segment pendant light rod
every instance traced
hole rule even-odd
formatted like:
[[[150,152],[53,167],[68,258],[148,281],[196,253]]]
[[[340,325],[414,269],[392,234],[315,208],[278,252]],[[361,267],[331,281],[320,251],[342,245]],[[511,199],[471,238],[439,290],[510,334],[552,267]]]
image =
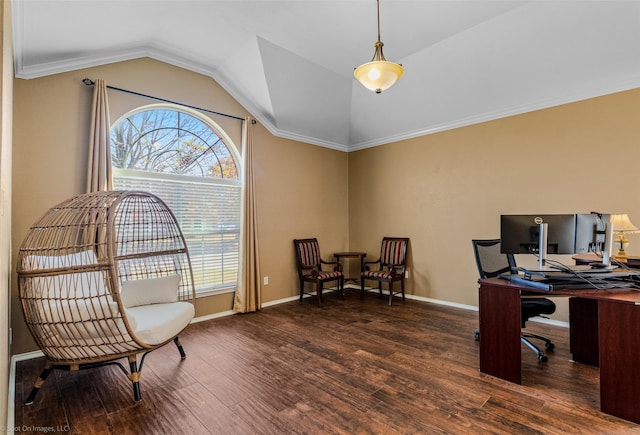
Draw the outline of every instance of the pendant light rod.
[[[378,42],[381,42],[380,22],[380,5],[379,0],[377,0],[377,22],[378,38]]]

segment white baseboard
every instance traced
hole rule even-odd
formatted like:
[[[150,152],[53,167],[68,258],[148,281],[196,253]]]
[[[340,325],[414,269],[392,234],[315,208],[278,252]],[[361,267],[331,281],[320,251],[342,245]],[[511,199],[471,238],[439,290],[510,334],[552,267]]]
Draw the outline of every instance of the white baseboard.
[[[8,393],[7,416],[7,433],[11,433],[8,428],[15,428],[15,374],[17,362],[38,358],[44,356],[43,352],[39,350],[15,355],[11,356],[9,378]]]
[[[197,323],[208,320],[224,317],[232,315],[237,314],[237,312],[233,310],[228,310],[226,311],[212,314],[203,316],[196,317],[189,323]]]

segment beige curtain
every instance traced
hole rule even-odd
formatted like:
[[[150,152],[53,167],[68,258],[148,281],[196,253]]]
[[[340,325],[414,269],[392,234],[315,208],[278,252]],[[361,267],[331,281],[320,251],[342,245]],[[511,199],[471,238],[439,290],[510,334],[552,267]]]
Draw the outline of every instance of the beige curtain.
[[[104,79],[96,79],[94,86],[89,146],[89,154],[86,191],[91,192],[112,190],[112,174],[110,148],[110,125],[109,110],[107,94],[107,86]]]
[[[243,186],[242,213],[241,260],[237,287],[234,300],[234,310],[241,313],[254,312],[261,308],[261,291],[257,219],[253,155],[253,143],[252,122],[251,118],[246,118],[243,124],[242,140],[243,144],[244,168],[244,181]]]

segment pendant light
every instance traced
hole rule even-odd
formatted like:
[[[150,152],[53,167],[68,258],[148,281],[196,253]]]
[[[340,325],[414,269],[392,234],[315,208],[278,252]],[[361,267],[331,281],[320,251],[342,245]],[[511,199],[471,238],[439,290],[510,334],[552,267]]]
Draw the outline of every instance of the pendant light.
[[[362,85],[371,90],[380,93],[394,85],[399,78],[403,75],[403,70],[402,65],[392,62],[386,61],[382,51],[383,44],[380,39],[380,23],[379,0],[377,0],[378,34],[378,39],[374,46],[375,50],[372,61],[361,65],[354,70],[354,76]]]

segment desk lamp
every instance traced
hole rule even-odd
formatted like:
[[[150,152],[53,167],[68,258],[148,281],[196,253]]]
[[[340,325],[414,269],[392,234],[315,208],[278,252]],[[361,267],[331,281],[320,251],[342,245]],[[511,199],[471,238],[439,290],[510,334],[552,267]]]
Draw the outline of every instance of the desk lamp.
[[[632,224],[627,214],[611,214],[610,221],[613,227],[613,231],[619,236],[614,242],[619,250],[615,257],[618,261],[626,262],[628,258],[625,249],[629,243],[625,236],[625,233],[633,233],[640,232],[640,230]]]

